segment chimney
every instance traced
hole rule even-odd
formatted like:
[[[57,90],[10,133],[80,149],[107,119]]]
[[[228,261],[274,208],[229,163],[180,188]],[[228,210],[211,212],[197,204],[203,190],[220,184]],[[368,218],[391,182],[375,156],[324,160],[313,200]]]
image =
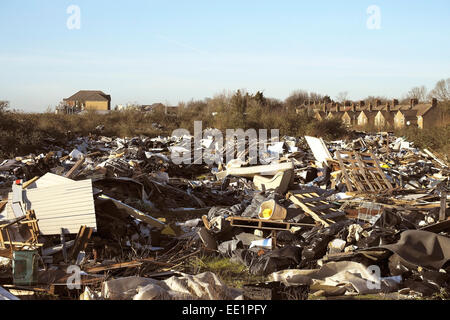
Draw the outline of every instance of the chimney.
[[[437,102],[438,102],[436,98],[433,98],[432,101],[432,106],[433,108],[437,107]]]
[[[391,111],[391,107],[389,102],[386,102],[386,109],[389,113]]]
[[[359,105],[361,111],[365,105],[365,102],[366,101],[363,100],[359,101]]]
[[[376,108],[377,107],[381,106],[381,100],[380,99],[376,99],[375,104],[376,104]]]
[[[369,105],[367,109],[370,113],[371,112],[373,111],[373,107],[372,103],[369,103]]]
[[[412,108],[416,105],[418,104],[418,99],[410,99],[410,108]]]
[[[351,110],[352,112],[356,112],[356,105],[353,101],[351,105]]]
[[[399,103],[398,99],[393,99],[392,102],[392,106],[394,107],[398,105]]]
[[[326,101],[323,105],[323,112],[325,112],[326,114],[327,110],[327,106]]]

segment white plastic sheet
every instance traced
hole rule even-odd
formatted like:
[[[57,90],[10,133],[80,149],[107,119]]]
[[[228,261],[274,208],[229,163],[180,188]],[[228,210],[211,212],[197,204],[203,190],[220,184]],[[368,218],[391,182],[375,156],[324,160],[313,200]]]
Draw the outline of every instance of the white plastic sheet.
[[[178,277],[174,276],[166,280],[161,281],[149,278],[133,277],[121,278],[104,282],[102,289],[102,298],[114,300],[235,300],[242,299],[242,295],[240,290],[230,288],[223,284],[219,278],[213,273],[208,272],[197,275],[192,275],[182,274]]]

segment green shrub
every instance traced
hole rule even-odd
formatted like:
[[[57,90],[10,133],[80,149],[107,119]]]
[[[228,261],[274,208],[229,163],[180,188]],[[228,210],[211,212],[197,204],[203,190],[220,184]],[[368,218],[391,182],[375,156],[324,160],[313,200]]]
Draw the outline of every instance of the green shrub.
[[[320,121],[315,120],[311,122],[308,127],[308,133],[311,135],[320,137],[331,140],[342,138],[348,134],[348,130],[344,124],[340,119],[334,118],[327,119]]]

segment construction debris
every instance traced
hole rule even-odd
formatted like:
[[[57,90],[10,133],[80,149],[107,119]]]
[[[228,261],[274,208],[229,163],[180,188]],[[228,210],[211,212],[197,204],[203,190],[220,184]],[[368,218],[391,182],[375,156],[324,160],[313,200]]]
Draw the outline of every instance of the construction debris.
[[[171,152],[187,152],[181,137],[138,137],[124,139],[93,135],[76,139],[63,146],[48,145],[48,154],[24,156],[0,161],[0,273],[2,280],[0,299],[21,299],[20,292],[27,292],[37,298],[45,295],[84,300],[117,299],[152,300],[191,299],[304,300],[313,297],[396,293],[405,297],[450,296],[450,266],[449,165],[427,149],[421,151],[411,143],[388,133],[375,134],[355,133],[355,139],[348,141],[327,141],[313,137],[297,138],[285,137],[280,141],[267,141],[267,151],[258,164],[250,165],[250,152],[244,152],[245,157],[227,162],[178,164],[171,160]],[[246,276],[237,274],[225,282],[208,266],[207,259],[218,259],[244,267]],[[216,159],[214,139],[208,137],[195,147]],[[70,275],[79,271],[79,282],[73,283]],[[239,281],[239,288],[234,287],[233,280]]]

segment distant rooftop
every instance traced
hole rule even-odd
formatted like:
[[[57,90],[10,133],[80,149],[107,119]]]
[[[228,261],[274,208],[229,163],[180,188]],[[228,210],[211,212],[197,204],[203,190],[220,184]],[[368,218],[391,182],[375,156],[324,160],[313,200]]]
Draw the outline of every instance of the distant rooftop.
[[[108,101],[112,100],[110,95],[106,95],[105,93],[101,91],[87,90],[82,90],[67,98],[63,100],[66,101]]]

